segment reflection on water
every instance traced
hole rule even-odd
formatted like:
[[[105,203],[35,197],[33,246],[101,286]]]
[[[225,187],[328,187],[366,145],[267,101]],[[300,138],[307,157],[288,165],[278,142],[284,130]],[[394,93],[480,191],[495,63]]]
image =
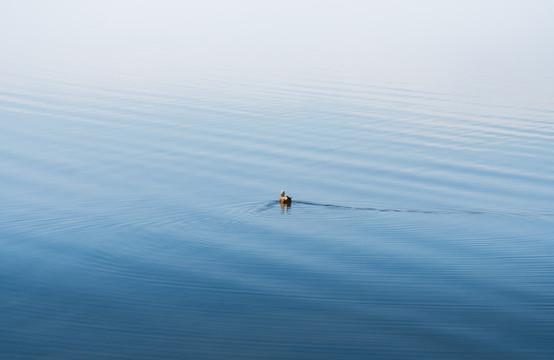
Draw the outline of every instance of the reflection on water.
[[[549,165],[554,158],[552,108],[526,103],[498,106],[471,94],[456,95],[402,85],[355,81],[332,74],[294,80],[252,81],[242,78],[177,74],[168,82],[121,74],[99,81],[43,75],[7,81],[0,86],[0,249],[1,357],[33,360],[37,358],[199,358],[296,358],[332,359],[391,358],[507,358],[544,359],[554,356],[551,338],[554,321],[552,214],[554,170]],[[278,204],[273,195],[284,185],[295,196],[292,205]]]
[[[283,213],[287,211],[291,208],[292,204],[293,203],[280,203],[281,212]]]

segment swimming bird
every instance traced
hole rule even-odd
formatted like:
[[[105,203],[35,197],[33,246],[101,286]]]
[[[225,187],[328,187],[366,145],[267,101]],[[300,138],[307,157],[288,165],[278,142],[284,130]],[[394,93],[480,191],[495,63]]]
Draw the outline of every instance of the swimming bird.
[[[292,201],[292,198],[288,196],[285,196],[285,192],[286,191],[282,190],[280,196],[281,194],[281,196],[278,201],[282,204],[290,205]]]

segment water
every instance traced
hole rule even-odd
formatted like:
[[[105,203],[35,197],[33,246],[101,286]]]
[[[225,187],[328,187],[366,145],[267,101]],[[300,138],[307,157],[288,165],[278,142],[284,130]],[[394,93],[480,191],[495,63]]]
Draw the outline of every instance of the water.
[[[181,73],[105,72],[99,77],[30,69],[17,73],[3,72],[0,96],[0,356],[7,359],[222,359],[400,359],[548,359],[554,357],[554,241],[554,167],[554,108],[547,97],[528,92],[545,84],[506,88],[485,79],[460,85],[459,92],[449,92],[438,86],[358,79],[336,71],[258,78],[198,67]],[[282,188],[294,199],[291,208],[281,208],[276,201]]]

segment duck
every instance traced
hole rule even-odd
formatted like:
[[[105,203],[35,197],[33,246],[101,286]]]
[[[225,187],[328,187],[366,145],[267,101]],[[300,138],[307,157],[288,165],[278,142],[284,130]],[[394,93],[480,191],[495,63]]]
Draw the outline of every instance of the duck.
[[[285,196],[285,192],[283,189],[280,194],[281,196],[278,201],[282,204],[290,205],[292,201],[292,198],[288,196]]]

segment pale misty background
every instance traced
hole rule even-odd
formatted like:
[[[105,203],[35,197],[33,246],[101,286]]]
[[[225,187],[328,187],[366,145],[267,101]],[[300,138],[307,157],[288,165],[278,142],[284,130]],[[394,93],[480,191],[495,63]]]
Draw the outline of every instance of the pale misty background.
[[[3,66],[22,65],[28,67],[55,68],[92,74],[104,71],[181,71],[188,66],[199,66],[258,76],[265,73],[292,76],[307,71],[334,71],[354,76],[399,81],[440,84],[446,91],[462,86],[459,82],[477,84],[515,79],[521,84],[522,78],[533,77],[534,97],[546,91],[538,86],[536,79],[547,88],[553,79],[554,45],[552,40],[554,3],[550,1],[283,1],[276,2],[242,1],[101,1],[4,1],[0,17],[0,42]]]

